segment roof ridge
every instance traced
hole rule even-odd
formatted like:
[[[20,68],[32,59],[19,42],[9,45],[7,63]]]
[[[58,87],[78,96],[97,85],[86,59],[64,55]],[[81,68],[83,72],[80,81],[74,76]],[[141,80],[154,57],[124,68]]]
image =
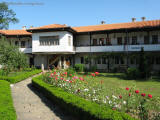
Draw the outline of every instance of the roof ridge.
[[[160,19],[156,19],[158,20],[154,20],[140,21],[130,22],[118,23],[104,24],[93,25],[83,26],[77,26],[71,28],[83,27],[87,27],[98,26],[111,25],[122,24],[135,23],[147,22],[154,21],[160,21]]]

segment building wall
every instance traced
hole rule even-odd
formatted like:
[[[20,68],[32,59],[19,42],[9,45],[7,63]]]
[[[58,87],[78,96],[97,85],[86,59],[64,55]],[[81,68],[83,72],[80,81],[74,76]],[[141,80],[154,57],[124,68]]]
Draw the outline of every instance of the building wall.
[[[73,44],[73,37],[72,33],[66,32],[67,31],[64,31],[60,32],[49,32],[37,33],[33,33],[32,36],[32,51],[33,53],[40,52],[56,53],[65,52],[74,52],[73,47],[74,49]],[[40,45],[40,41],[39,40],[40,36],[56,36],[58,35],[59,37],[59,45],[43,46]],[[68,36],[71,36],[71,45],[68,44]]]

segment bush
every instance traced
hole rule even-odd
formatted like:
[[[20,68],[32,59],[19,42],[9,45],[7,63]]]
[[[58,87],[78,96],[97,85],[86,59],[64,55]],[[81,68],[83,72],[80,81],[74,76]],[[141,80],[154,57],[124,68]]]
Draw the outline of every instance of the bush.
[[[10,83],[6,81],[0,80],[0,120],[16,120],[16,113],[14,108],[13,105],[12,97],[11,96]]]
[[[134,118],[133,118],[128,115],[127,114],[112,110],[111,109],[101,105],[101,106],[98,104],[97,103],[86,100],[85,99],[70,93],[66,92],[60,88],[55,87],[46,83],[43,81],[42,80],[42,76],[39,76],[34,78],[33,77],[32,82],[33,86],[37,88],[47,96],[50,100],[58,105],[59,105],[59,107],[69,113],[70,113],[80,119],[85,120],[134,120]]]
[[[38,69],[34,69],[36,70],[29,71],[19,75],[12,77],[4,76],[0,76],[1,81],[2,80],[5,80],[11,83],[16,83],[25,79],[33,75],[37,74],[41,72],[42,71]]]
[[[74,75],[73,74],[75,73],[75,69],[71,67],[66,70],[69,77],[70,74]]]
[[[75,64],[74,69],[75,67],[76,72],[84,72],[84,68],[85,68],[84,64]]]
[[[126,78],[129,79],[136,79],[140,78],[140,71],[136,68],[128,68],[126,74]]]

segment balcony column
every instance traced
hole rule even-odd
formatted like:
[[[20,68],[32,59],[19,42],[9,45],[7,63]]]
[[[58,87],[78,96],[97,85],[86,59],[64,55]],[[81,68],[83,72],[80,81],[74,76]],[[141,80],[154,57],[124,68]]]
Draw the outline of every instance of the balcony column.
[[[128,37],[129,39],[128,32],[126,29],[126,45],[124,44],[125,49],[126,53],[126,58],[127,56],[126,61],[127,69],[129,66],[129,59],[128,46],[129,41]]]
[[[92,41],[91,43],[92,39],[92,35],[93,34],[89,33],[90,39],[90,50],[89,54],[90,52],[89,57],[89,69],[91,69],[91,55],[92,57],[91,53],[92,55],[91,49],[92,51],[91,47],[93,47],[91,45]]]

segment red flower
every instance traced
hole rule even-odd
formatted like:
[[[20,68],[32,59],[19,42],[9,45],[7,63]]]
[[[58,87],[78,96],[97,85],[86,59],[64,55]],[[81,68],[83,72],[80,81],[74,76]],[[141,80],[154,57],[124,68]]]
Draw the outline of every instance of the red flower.
[[[62,80],[63,80],[63,78],[59,78]]]
[[[126,89],[127,90],[129,90],[128,86]]]
[[[78,78],[83,81],[85,80],[81,77]]]
[[[95,74],[93,73],[91,73],[91,76],[95,77]]]
[[[71,79],[69,82],[70,83],[72,83]]]
[[[150,94],[147,95],[149,96],[147,97],[152,98],[152,95]]]
[[[131,93],[129,93],[129,96],[131,96]]]
[[[120,94],[119,98],[122,99],[122,96]]]
[[[66,75],[67,75],[67,72],[63,73]]]
[[[139,90],[137,90],[134,92],[138,94],[139,92]]]
[[[72,76],[72,74],[68,74],[71,76]]]
[[[141,96],[144,97],[147,95],[144,93],[142,93]]]
[[[99,72],[95,72],[96,75],[99,75]]]
[[[54,75],[56,75],[56,72],[54,72]]]

